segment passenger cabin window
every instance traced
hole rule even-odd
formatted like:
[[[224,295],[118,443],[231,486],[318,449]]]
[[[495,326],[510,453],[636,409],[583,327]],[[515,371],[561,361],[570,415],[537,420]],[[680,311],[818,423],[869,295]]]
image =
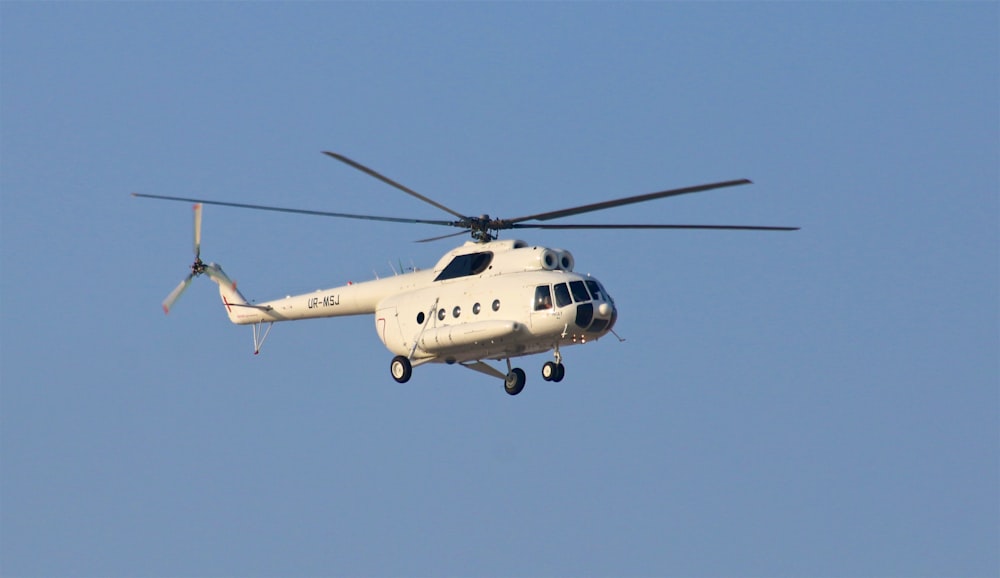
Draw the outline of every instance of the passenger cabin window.
[[[490,264],[493,258],[493,252],[482,252],[456,256],[441,272],[434,280],[439,281],[468,276],[477,275],[485,271]]]
[[[552,300],[550,288],[548,285],[537,286],[535,292],[534,307],[534,311],[547,310],[552,308]]]
[[[590,296],[583,281],[570,281],[570,288],[575,302],[585,302],[590,301]]]
[[[554,288],[556,303],[559,307],[564,307],[572,303],[568,287],[566,283],[561,283],[554,286]]]

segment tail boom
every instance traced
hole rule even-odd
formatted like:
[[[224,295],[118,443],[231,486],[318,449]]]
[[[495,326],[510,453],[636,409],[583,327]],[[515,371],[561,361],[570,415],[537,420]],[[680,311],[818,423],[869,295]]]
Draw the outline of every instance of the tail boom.
[[[287,297],[257,304],[250,304],[237,288],[236,283],[229,278],[218,265],[213,263],[206,266],[206,274],[219,285],[220,296],[232,323],[241,325],[318,318],[374,314],[378,303],[391,294],[400,290],[400,279],[395,277],[352,284]]]

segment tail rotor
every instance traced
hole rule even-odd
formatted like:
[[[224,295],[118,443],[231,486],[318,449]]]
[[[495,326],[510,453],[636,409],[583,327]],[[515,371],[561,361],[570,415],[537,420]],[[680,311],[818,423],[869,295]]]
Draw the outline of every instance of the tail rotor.
[[[191,272],[166,298],[162,304],[163,309],[165,314],[168,314],[176,301],[180,297],[190,284],[194,278],[206,272],[206,266],[200,258],[201,231],[202,215],[202,204],[198,203],[193,206],[194,214],[194,248],[195,260],[190,268]]]

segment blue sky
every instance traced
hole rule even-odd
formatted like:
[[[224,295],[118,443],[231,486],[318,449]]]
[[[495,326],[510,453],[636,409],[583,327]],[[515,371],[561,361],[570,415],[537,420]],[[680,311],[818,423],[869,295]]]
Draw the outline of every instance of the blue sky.
[[[39,3],[0,3],[0,348],[0,573],[9,576],[536,576],[988,576],[1000,569],[1000,400],[998,396],[1000,121],[1000,8],[994,3]],[[558,385],[540,380],[541,355],[518,361],[529,375],[525,392],[511,399],[496,381],[459,367],[419,366],[407,385],[395,384],[369,317],[277,325],[259,358],[251,355],[250,329],[229,325],[212,284],[200,279],[165,318],[159,304],[191,263],[189,206],[130,198],[136,192],[434,219],[445,215],[319,153],[340,151],[461,212],[511,217],[697,183],[749,177],[756,184],[579,216],[575,222],[647,222],[802,226],[796,233],[526,231],[520,238],[574,251],[578,269],[600,278],[619,304],[621,337],[565,350],[566,379]],[[247,295],[262,300],[392,273],[389,263],[430,267],[455,241],[413,244],[438,229],[207,207],[202,256],[223,264]]]

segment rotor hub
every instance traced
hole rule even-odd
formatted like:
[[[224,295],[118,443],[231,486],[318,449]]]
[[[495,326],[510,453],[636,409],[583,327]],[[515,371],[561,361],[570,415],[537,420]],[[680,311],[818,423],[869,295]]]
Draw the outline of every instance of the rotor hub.
[[[484,214],[478,217],[468,217],[462,220],[458,225],[463,227],[468,228],[473,239],[479,242],[487,242],[497,239],[495,233],[498,229],[495,225],[497,221],[491,219],[488,214]]]

